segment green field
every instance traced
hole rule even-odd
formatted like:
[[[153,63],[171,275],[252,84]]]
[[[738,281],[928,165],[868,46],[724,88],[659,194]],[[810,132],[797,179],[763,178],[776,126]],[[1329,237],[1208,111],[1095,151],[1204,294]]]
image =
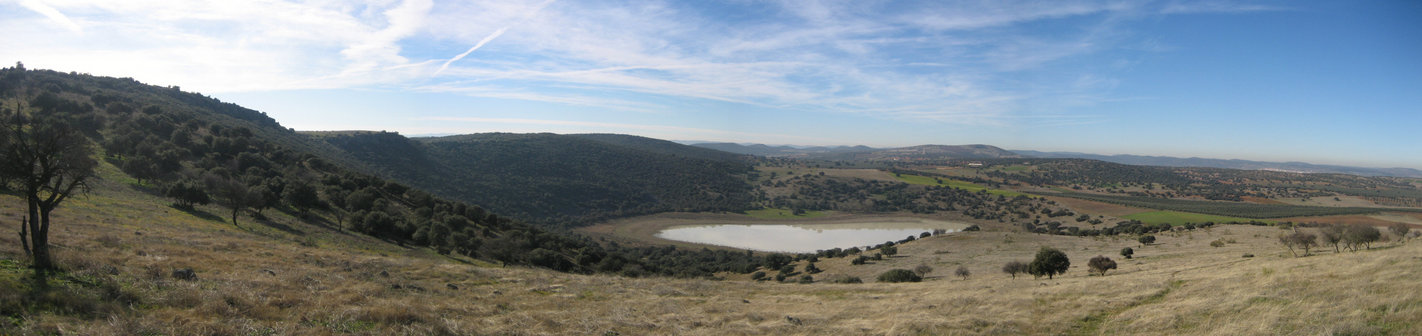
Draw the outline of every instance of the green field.
[[[1333,207],[1269,204],[1213,201],[1203,201],[1112,195],[1106,195],[1075,192],[1062,192],[1054,195],[1135,207],[1192,213],[1236,217],[1261,218],[1301,217],[1374,213],[1384,211],[1422,211],[1417,209],[1394,209],[1355,207]]]
[[[797,219],[822,217],[828,214],[823,211],[819,211],[807,210],[803,215],[793,215],[793,210],[789,209],[765,208],[763,209],[746,211],[745,214],[752,217],[762,219]]]
[[[1123,216],[1121,218],[1136,220],[1149,224],[1157,224],[1164,223],[1174,225],[1182,225],[1186,223],[1202,223],[1206,222],[1225,223],[1235,222],[1244,223],[1257,220],[1245,218],[1214,215],[1203,214],[1172,211],[1149,211]],[[1264,222],[1273,222],[1265,220]]]
[[[944,178],[939,178],[915,175],[900,174],[895,177],[901,181],[912,184],[920,185],[947,186],[975,192],[977,191],[984,190],[991,194],[1013,197],[1026,194],[1008,190],[988,188],[980,185],[964,181]]]
[[[1002,167],[998,170],[1009,172],[1019,172],[1028,170],[1030,167],[1023,165],[1012,165],[1008,166]]]

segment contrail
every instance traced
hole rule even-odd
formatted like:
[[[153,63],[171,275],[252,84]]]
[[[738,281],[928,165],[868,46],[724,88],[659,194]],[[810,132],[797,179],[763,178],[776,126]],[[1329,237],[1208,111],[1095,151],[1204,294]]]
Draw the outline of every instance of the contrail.
[[[458,55],[445,62],[433,75],[437,75],[446,70],[450,64],[463,58],[504,33],[509,27],[506,26],[499,29],[490,35],[486,37],[465,52]]]

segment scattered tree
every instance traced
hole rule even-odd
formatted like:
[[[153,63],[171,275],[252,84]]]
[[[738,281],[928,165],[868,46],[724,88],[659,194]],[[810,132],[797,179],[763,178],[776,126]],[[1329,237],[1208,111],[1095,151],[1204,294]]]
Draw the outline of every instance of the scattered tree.
[[[971,273],[968,268],[964,266],[960,266],[955,270],[954,274],[957,276],[961,277],[965,280],[967,280],[971,274]]]
[[[1367,249],[1371,249],[1371,243],[1378,241],[1381,237],[1381,232],[1373,226],[1359,224],[1350,226],[1345,230],[1344,237],[1344,242],[1355,252],[1359,246],[1363,246]]]
[[[1130,247],[1126,247],[1121,250],[1120,254],[1126,259],[1131,259],[1133,258],[1134,250]]]
[[[1396,223],[1388,227],[1393,234],[1398,235],[1399,241],[1404,241],[1408,234],[1410,230],[1409,225],[1404,223]]]
[[[239,180],[214,176],[207,176],[206,183],[209,189],[215,191],[215,194],[222,204],[232,209],[231,219],[234,226],[240,227],[237,220],[240,211],[245,209],[261,197],[251,191],[246,184]]]
[[[930,273],[933,271],[933,268],[925,264],[921,264],[914,268],[914,272],[918,274],[918,275],[922,277],[926,277]]]
[[[195,205],[205,205],[210,203],[211,199],[205,191],[194,183],[185,181],[176,183],[169,187],[165,193],[165,196],[176,199],[176,206],[183,209],[193,209]]]
[[[1109,258],[1101,255],[1099,255],[1089,260],[1088,265],[1091,270],[1102,276],[1109,270],[1117,268],[1117,263]]]
[[[1309,255],[1309,250],[1313,247],[1317,246],[1317,237],[1312,234],[1297,231],[1290,234],[1284,234],[1279,236],[1279,241],[1287,247],[1288,247],[1292,255],[1296,257],[1298,256],[1294,251],[1295,248],[1303,249],[1305,252],[1305,256]]]
[[[881,253],[884,255],[889,256],[896,255],[897,253],[897,247],[895,246],[886,246],[881,248]]]
[[[809,262],[805,268],[805,272],[809,274],[816,274],[822,272],[822,270],[817,267],[814,262]]]
[[[922,277],[919,276],[912,271],[904,269],[894,269],[878,275],[878,281],[883,282],[897,283],[898,282],[918,282],[922,281]]]
[[[1012,261],[1007,263],[1003,266],[1002,271],[1011,275],[1015,280],[1015,276],[1020,273],[1027,273],[1029,268],[1028,264],[1024,262],[1020,261]]]
[[[1152,235],[1146,235],[1141,237],[1137,240],[1144,246],[1149,245],[1155,242],[1156,241],[1156,237]]]
[[[27,223],[22,224],[21,241],[28,239],[29,253],[33,260],[35,269],[40,272],[54,269],[48,242],[52,211],[70,196],[87,191],[87,183],[93,176],[97,161],[91,157],[93,151],[87,138],[58,115],[48,113],[28,116],[18,107],[13,111],[0,111],[0,173],[9,184],[14,185],[27,202]]]
[[[1034,260],[1029,265],[1028,272],[1036,277],[1047,276],[1051,279],[1058,274],[1063,274],[1069,269],[1070,263],[1069,259],[1065,253],[1057,249],[1046,247],[1042,247],[1036,255]]]
[[[1342,252],[1339,248],[1341,242],[1343,242],[1346,228],[1345,226],[1334,224],[1325,224],[1318,229],[1319,234],[1322,239],[1323,243],[1331,245],[1335,248],[1335,253]]]

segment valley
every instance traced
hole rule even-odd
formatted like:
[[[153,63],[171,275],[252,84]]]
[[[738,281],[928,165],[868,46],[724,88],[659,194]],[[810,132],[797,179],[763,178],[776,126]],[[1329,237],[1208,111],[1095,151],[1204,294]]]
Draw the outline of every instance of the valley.
[[[382,334],[440,335],[681,334],[695,335],[952,334],[1422,334],[1422,296],[1414,286],[1422,271],[1418,233],[1422,231],[1422,181],[1407,178],[1207,168],[1136,166],[1094,160],[1025,158],[989,145],[912,147],[908,150],[862,152],[852,146],[831,156],[775,157],[737,154],[637,136],[488,133],[413,139],[389,132],[297,132],[256,111],[188,92],[115,78],[8,68],[0,71],[0,104],[9,123],[4,144],[12,147],[30,130],[67,127],[92,168],[85,185],[55,209],[49,244],[56,268],[37,270],[20,224],[31,218],[22,169],[8,170],[0,203],[0,297],[0,334],[169,335]],[[865,228],[900,229],[890,237],[802,246],[793,235]],[[1030,275],[1007,265],[1032,262],[1048,247],[1070,261],[1054,273],[1036,266]],[[757,230],[737,239],[717,230],[670,237],[667,232],[713,225]],[[1096,257],[1110,258],[1110,268],[1094,269]]]

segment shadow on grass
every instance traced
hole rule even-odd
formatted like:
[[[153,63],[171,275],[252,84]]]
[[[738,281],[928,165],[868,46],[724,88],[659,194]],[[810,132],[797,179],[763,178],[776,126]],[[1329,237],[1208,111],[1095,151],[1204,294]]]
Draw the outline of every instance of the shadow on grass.
[[[219,222],[226,222],[226,219],[224,217],[202,210],[195,208],[188,208],[175,205],[170,205],[169,207],[202,219],[214,221]]]
[[[279,223],[271,220],[263,218],[259,219],[254,217],[251,221],[264,226],[282,231],[290,234],[301,235],[305,234],[305,232],[283,223]]]

